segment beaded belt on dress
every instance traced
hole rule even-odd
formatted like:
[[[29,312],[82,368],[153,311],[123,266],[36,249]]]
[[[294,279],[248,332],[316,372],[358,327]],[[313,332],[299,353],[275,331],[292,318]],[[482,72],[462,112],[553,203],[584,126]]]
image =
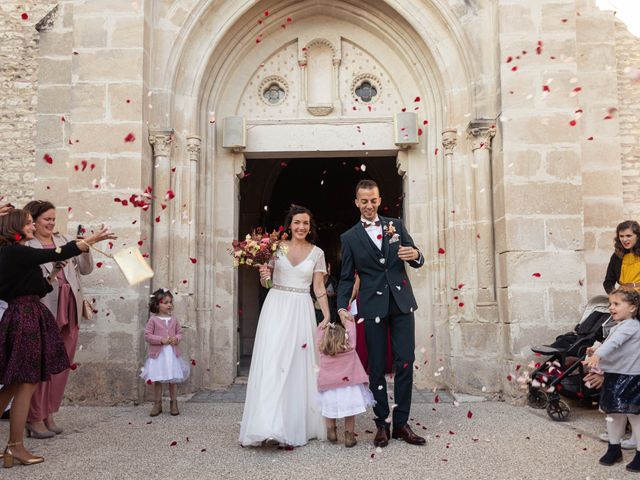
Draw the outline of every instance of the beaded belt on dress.
[[[278,285],[274,284],[272,287],[273,289],[291,292],[300,293],[310,293],[310,289],[308,288],[297,288]]]

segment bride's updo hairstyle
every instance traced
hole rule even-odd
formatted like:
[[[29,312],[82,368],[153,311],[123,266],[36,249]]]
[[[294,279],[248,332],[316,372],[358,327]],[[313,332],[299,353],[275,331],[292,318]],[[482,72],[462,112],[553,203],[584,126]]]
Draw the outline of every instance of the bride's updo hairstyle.
[[[292,233],[290,229],[292,221],[294,216],[300,214],[307,214],[310,219],[310,230],[306,238],[306,240],[313,244],[314,244],[317,239],[317,230],[315,222],[314,217],[310,210],[305,207],[296,204],[292,204],[289,209],[284,223],[284,230],[291,239]]]

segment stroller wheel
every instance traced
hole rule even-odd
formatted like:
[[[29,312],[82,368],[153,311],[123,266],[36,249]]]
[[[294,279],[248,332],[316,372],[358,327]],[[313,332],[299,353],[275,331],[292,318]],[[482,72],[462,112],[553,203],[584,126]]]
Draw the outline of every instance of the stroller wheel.
[[[548,399],[546,393],[542,391],[538,390],[530,390],[528,397],[528,403],[531,408],[538,409],[542,409],[547,407]]]
[[[555,421],[565,421],[568,419],[570,412],[570,408],[565,402],[560,400],[550,402],[547,406],[547,412],[551,419]]]

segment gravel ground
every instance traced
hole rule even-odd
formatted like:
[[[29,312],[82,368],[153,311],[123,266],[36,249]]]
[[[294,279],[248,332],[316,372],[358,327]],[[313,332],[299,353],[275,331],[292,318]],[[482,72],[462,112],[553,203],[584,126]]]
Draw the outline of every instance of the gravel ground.
[[[387,448],[376,450],[372,444],[372,417],[368,413],[357,418],[358,445],[352,449],[313,440],[307,446],[288,450],[273,448],[241,448],[237,442],[243,404],[236,402],[217,403],[212,395],[199,395],[191,401],[181,401],[181,416],[172,417],[167,413],[152,419],[148,415],[151,405],[107,407],[63,407],[57,418],[58,423],[66,428],[65,433],[51,440],[28,440],[28,447],[47,458],[44,464],[0,471],[3,479],[188,479],[346,479],[472,479],[476,480],[519,479],[640,479],[640,475],[627,472],[623,467],[633,457],[633,452],[625,452],[625,463],[606,468],[596,462],[607,447],[596,438],[604,429],[603,415],[594,410],[575,409],[569,422],[557,423],[550,420],[543,411],[496,402],[463,402],[458,406],[448,403],[414,403],[412,411],[414,430],[429,437],[426,447],[415,447],[393,440]],[[0,436],[8,437],[8,423],[0,421]]]

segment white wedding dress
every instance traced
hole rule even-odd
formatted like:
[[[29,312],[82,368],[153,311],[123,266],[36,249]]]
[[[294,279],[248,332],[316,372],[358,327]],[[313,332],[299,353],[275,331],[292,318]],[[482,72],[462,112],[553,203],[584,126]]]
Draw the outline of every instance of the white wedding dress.
[[[323,418],[317,404],[317,378],[318,362],[315,344],[316,319],[309,291],[314,272],[326,272],[324,253],[320,248],[314,246],[307,258],[294,267],[284,255],[276,259],[273,275],[273,284],[262,307],[258,323],[249,375],[239,440],[243,446],[259,446],[263,440],[271,439],[290,446],[304,445],[311,439],[326,439],[326,430]]]

